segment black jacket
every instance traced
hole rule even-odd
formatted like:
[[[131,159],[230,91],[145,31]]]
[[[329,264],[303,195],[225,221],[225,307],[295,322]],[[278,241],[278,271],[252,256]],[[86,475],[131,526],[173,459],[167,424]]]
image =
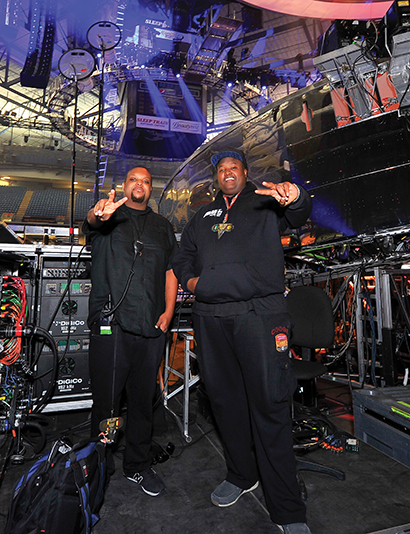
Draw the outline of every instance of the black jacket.
[[[180,249],[172,262],[173,269],[181,284],[186,290],[188,279],[200,276],[196,289],[196,302],[212,304],[246,301],[284,292],[284,261],[280,233],[287,227],[296,228],[304,224],[311,212],[311,198],[301,186],[299,198],[284,209],[271,197],[254,194],[255,186],[249,181],[229,211],[228,222],[234,225],[219,238],[215,226],[222,221],[226,212],[226,208],[222,193],[218,193],[214,201],[200,209],[186,226],[181,237]]]
[[[92,228],[86,220],[83,225],[83,232],[91,237],[92,251],[92,267],[91,272],[92,288],[89,301],[89,326],[99,320],[101,310],[110,297],[114,306],[119,302],[124,291],[131,268],[134,273],[125,298],[115,314],[115,318],[122,328],[129,332],[147,337],[156,337],[160,335],[160,330],[155,328],[156,322],[165,309],[165,293],[166,271],[171,268],[170,261],[176,247],[176,240],[170,223],[162,216],[153,212],[151,208],[141,211],[121,205],[110,219],[97,228]],[[135,251],[134,244],[137,239],[144,243],[141,257],[137,256],[133,262]]]

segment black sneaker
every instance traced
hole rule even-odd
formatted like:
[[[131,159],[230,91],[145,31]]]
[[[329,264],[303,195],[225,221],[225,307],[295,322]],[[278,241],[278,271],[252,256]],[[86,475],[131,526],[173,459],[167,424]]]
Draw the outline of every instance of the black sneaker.
[[[144,470],[139,473],[138,472],[132,475],[128,475],[124,474],[127,479],[136,483],[140,485],[143,491],[147,494],[151,496],[158,496],[166,490],[166,487],[163,481],[155,471],[151,467]]]

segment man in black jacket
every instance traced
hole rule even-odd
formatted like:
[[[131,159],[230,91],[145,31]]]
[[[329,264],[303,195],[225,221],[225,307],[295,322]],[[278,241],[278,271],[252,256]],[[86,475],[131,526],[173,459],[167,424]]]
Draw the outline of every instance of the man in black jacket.
[[[266,189],[257,189],[247,179],[248,170],[245,156],[240,150],[231,149],[216,154],[210,158],[216,170],[220,190],[213,202],[200,209],[186,226],[181,238],[181,246],[172,264],[174,271],[184,288],[196,296],[193,315],[201,374],[223,442],[228,471],[226,478],[212,493],[211,500],[216,506],[225,507],[234,504],[243,494],[256,488],[261,480],[271,519],[287,534],[308,534],[305,507],[301,499],[296,477],[296,468],[291,431],[291,419],[288,401],[295,389],[296,383],[289,358],[290,319],[286,311],[284,296],[284,262],[280,234],[287,226],[294,228],[303,225],[311,212],[311,198],[305,190],[289,182],[278,183],[262,182]]]
[[[92,290],[90,295],[88,323],[91,331],[89,362],[93,403],[91,421],[91,432],[93,436],[99,434],[99,425],[102,420],[119,415],[121,396],[125,389],[127,400],[126,444],[123,459],[124,475],[130,480],[140,485],[144,492],[151,496],[157,496],[165,490],[164,483],[151,467],[152,460],[151,453],[153,406],[157,374],[165,344],[165,335],[173,315],[177,291],[177,280],[169,264],[176,247],[176,240],[170,223],[163,217],[153,212],[148,203],[152,190],[152,180],[149,171],[143,167],[135,167],[129,171],[123,183],[124,198],[115,203],[115,190],[111,191],[108,199],[101,199],[89,212],[83,226],[84,234],[90,235],[92,246]]]

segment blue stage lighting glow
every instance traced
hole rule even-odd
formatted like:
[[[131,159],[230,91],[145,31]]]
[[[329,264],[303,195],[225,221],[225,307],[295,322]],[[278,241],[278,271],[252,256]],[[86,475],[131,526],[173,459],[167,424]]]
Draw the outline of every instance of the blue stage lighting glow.
[[[258,40],[254,47],[252,51],[252,57],[258,57],[264,54],[266,46],[267,41],[266,37],[265,37],[258,39]],[[245,66],[249,67],[248,65]]]
[[[305,189],[312,195],[312,210],[310,218],[312,221],[318,225],[334,231],[346,236],[352,236],[357,233],[349,224],[346,220],[342,210],[340,206],[326,194],[320,191],[320,188],[317,189],[311,182],[309,185],[304,184]],[[292,171],[292,179],[295,184],[300,182],[296,173]]]
[[[259,98],[258,102],[256,106],[256,110],[259,110],[269,104],[269,101],[264,94],[261,94]]]
[[[225,90],[221,103],[219,107],[217,121],[214,122],[219,123],[228,122],[227,117],[228,119],[229,110],[231,106],[231,102],[232,88],[227,83]]]
[[[206,129],[206,120],[202,110],[194,98],[185,82],[183,78],[179,77],[178,82],[185,101],[188,108],[189,113],[192,120],[203,123],[204,132]]]
[[[327,199],[320,199],[316,196],[313,198],[311,218],[312,222],[346,236],[354,236],[357,232],[351,228],[341,212],[339,207],[335,205],[335,203]]]
[[[157,116],[167,118],[174,118],[174,114],[170,108],[167,104],[154,81],[151,77],[148,70],[144,78],[147,84],[148,90]]]

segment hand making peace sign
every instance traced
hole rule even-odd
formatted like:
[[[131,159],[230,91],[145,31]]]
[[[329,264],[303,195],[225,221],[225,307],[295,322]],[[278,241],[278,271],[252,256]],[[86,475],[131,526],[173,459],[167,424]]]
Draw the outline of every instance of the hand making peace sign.
[[[117,209],[129,199],[125,197],[116,202],[114,201],[116,192],[113,188],[109,194],[108,199],[100,199],[96,204],[93,209],[93,213],[96,219],[103,222],[108,220]]]

